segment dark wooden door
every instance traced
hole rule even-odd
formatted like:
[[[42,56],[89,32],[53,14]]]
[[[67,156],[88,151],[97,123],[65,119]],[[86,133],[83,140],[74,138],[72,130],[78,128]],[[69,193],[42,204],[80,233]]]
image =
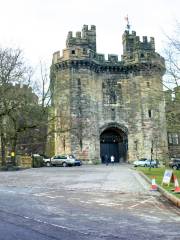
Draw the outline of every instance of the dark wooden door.
[[[118,143],[101,143],[101,157],[102,163],[105,163],[105,155],[107,155],[110,163],[110,157],[113,155],[115,158],[115,162],[119,162],[120,157],[119,152],[119,148]]]

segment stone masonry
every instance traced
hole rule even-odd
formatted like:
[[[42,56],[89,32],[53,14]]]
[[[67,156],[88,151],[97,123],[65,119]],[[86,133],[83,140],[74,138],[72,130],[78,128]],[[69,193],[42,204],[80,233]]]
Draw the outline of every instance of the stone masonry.
[[[96,50],[96,28],[93,24],[89,29],[87,25],[83,25],[82,32],[76,32],[76,37],[69,31],[66,42],[66,48],[60,56],[60,52],[54,52],[51,70],[51,82],[52,104],[49,118],[53,119],[49,127],[51,134],[48,141],[49,150],[47,149],[50,155],[57,154],[73,153],[79,158],[85,161],[96,162],[101,160],[104,135],[108,140],[108,135],[112,140],[110,145],[117,142],[118,150],[118,161],[132,161],[138,158],[156,158],[163,160],[167,153],[167,137],[165,115],[165,104],[163,92],[162,77],[165,71],[164,59],[159,54],[155,52],[155,43],[152,37],[149,40],[144,36],[141,42],[135,31],[126,30],[122,36],[123,50],[123,54],[120,62],[117,55],[109,54],[107,61],[103,54],[98,54]]]

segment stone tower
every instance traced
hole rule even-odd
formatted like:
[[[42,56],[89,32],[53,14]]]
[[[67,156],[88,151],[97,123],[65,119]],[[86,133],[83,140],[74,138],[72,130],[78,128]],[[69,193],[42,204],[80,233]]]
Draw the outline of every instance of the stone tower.
[[[84,161],[94,161],[104,162],[106,155],[110,156],[114,154],[116,162],[131,161],[141,158],[154,158],[163,159],[167,153],[167,139],[165,115],[165,106],[163,92],[162,77],[165,71],[164,59],[159,54],[155,52],[155,47],[154,38],[150,38],[150,42],[145,36],[141,42],[135,31],[125,31],[122,38],[123,46],[123,54],[119,62],[118,56],[113,54],[108,54],[108,60],[105,59],[104,55],[96,53],[96,28],[93,24],[89,30],[88,25],[84,25],[81,33],[77,31],[75,36],[69,31],[66,42],[66,49],[64,49],[62,55],[58,52],[54,53],[51,70],[51,85],[52,99],[51,116],[54,120],[49,127],[51,132],[49,143],[51,155],[55,154],[72,153]]]

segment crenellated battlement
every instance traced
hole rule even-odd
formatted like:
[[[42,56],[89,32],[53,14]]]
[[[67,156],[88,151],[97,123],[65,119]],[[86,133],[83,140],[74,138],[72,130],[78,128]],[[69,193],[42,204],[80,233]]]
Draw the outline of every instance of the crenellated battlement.
[[[147,36],[143,36],[141,40],[139,36],[137,36],[135,31],[130,32],[126,30],[122,36],[123,46],[123,54],[121,57],[121,61],[118,60],[118,55],[112,54],[108,54],[108,59],[105,59],[105,55],[96,52],[96,28],[93,24],[89,29],[88,25],[83,25],[82,31],[77,31],[74,36],[72,30],[68,34],[66,42],[66,49],[64,49],[61,57],[59,52],[55,52],[53,55],[53,64],[59,63],[63,63],[65,61],[86,61],[84,62],[90,61],[105,67],[109,65],[110,67],[114,66],[115,67],[124,65],[124,66],[132,68],[134,65],[137,69],[137,65],[142,66],[142,64],[149,64],[155,66],[160,69],[164,72],[165,68],[164,60],[159,54],[155,52],[155,41],[153,37],[148,38]]]
[[[131,34],[130,32],[126,30],[123,35],[122,37],[123,47],[123,51],[122,60],[126,61],[135,59],[141,61],[141,58],[148,60],[153,57],[155,56],[155,41],[153,37],[150,37],[150,39],[148,42],[148,38],[147,36],[143,36],[141,41],[139,36],[136,36],[136,32],[134,31],[133,30]]]
[[[150,37],[150,39],[148,42],[148,38],[147,36],[143,36],[141,41],[139,36],[136,36],[136,32],[134,31],[130,32],[126,30],[123,35],[123,53],[124,53],[137,50],[144,50],[155,51],[155,41],[153,37]]]
[[[140,36],[137,36],[135,31],[130,32],[126,30],[123,35],[122,39],[123,45],[123,50],[122,61],[127,65],[132,65],[136,63],[150,63],[158,65],[160,68],[165,69],[165,67],[164,58],[159,55],[159,54],[155,52],[155,41],[153,37],[148,38],[147,36],[143,36],[141,41]]]
[[[72,47],[79,46],[86,48],[93,49],[91,50],[96,51],[96,28],[93,24],[89,30],[88,25],[84,25],[81,33],[80,31],[76,32],[75,36],[73,36],[73,32],[71,30],[68,34],[66,41],[66,47],[68,48]]]
[[[108,59],[105,58],[105,54],[97,53],[92,50],[88,49],[89,50],[83,51],[86,49],[76,47],[75,49],[75,47],[68,49],[64,49],[63,52],[62,56],[60,55],[60,51],[55,52],[53,55],[53,64],[54,64],[69,60],[88,60],[97,62],[95,63],[104,64],[121,64],[121,61],[118,60],[118,55],[112,54],[108,54]]]

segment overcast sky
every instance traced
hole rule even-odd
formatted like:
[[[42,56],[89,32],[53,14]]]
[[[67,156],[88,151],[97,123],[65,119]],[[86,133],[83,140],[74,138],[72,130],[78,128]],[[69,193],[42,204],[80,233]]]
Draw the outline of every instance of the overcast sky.
[[[156,44],[156,51],[161,52],[164,45],[165,33],[171,35],[174,29],[175,21],[180,21],[180,0],[92,0],[0,0],[0,45],[3,47],[18,47],[24,50],[26,58],[30,59],[30,62],[34,65],[41,61],[51,62],[53,52],[64,49],[65,47],[65,42],[68,31],[76,32],[82,29],[83,24],[92,25],[96,25],[97,37],[97,52],[106,54],[110,53],[122,55],[122,35],[126,25],[124,18],[128,14],[132,30],[136,31],[137,35],[142,36],[154,36]]]

